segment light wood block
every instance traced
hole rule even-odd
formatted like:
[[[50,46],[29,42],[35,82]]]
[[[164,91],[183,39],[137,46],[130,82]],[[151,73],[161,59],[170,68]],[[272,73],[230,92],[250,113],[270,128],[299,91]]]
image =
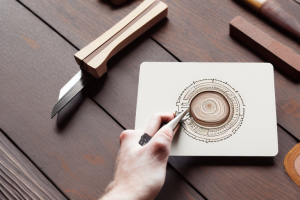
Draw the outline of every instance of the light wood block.
[[[167,12],[168,8],[166,4],[160,1],[152,0],[147,0],[142,3],[134,10],[130,13],[118,23],[106,32],[91,43],[75,54],[75,58],[78,64],[79,64],[86,70],[96,78],[100,78],[107,70],[107,61],[114,55],[158,22],[162,19],[167,16]]]

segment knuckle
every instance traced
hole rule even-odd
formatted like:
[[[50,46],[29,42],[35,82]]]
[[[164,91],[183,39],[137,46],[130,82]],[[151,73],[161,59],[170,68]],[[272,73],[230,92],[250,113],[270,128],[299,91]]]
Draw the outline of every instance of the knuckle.
[[[132,134],[130,131],[126,130],[121,133],[119,139],[121,143],[125,138],[126,138],[130,137]]]
[[[163,139],[160,139],[153,142],[153,153],[155,154],[159,154],[163,153],[168,152],[168,148],[169,144],[167,140]]]
[[[172,130],[167,128],[164,128],[160,130],[156,138],[153,142],[152,149],[152,153],[155,155],[159,156],[159,158],[164,158],[168,155],[170,147],[172,140]]]

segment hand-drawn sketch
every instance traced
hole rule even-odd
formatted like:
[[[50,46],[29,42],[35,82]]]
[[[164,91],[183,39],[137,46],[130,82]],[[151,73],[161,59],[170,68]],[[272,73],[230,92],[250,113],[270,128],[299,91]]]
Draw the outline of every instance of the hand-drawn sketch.
[[[226,139],[235,134],[242,124],[244,119],[245,109],[244,101],[243,100],[238,92],[226,82],[214,79],[205,79],[194,82],[183,91],[176,103],[178,110],[177,115],[183,110],[190,107],[189,113],[183,118],[181,123],[185,133],[194,139],[206,142],[217,142]]]

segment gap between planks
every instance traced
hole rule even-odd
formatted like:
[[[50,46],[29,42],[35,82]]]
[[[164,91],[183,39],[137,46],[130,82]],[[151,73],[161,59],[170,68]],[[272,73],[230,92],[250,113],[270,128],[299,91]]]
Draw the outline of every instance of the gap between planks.
[[[56,190],[62,194],[65,198],[65,199],[69,200],[69,199],[66,194],[62,191],[60,189],[52,180],[52,179],[45,174],[31,159],[16,143],[12,140],[4,130],[0,128],[0,134],[2,133],[11,144],[31,163],[45,178],[46,179],[53,185]]]
[[[63,35],[57,31],[57,30],[41,17],[35,13],[28,7],[24,4],[18,0],[15,0],[19,3],[27,10],[40,20],[46,25],[53,31],[61,37],[68,43],[77,50],[79,50],[80,49],[76,46],[69,40]],[[33,161],[7,136],[3,130],[4,135],[12,142],[13,146],[14,145],[28,158],[30,162],[32,162],[35,167],[52,183],[55,187],[56,188],[68,199],[65,194],[61,191],[51,179],[43,173]],[[199,191],[178,172],[170,162],[166,163],[177,173],[179,177],[181,177],[183,181],[187,183],[191,188],[195,190],[195,192],[205,199],[207,200],[207,198]],[[124,130],[126,130],[126,128],[110,114],[98,103],[93,99],[89,97],[97,106],[101,109]],[[153,38],[149,36],[148,37],[166,51],[179,62],[181,62],[177,57],[162,45]],[[147,32],[143,34],[147,34],[148,31],[145,31]],[[0,131],[2,131],[1,128]]]
[[[24,4],[18,0],[15,0],[19,3],[26,9],[45,24],[53,31],[61,37],[68,43],[77,50],[81,50],[76,46],[69,40],[46,21],[41,17],[34,12],[28,7]],[[126,130],[126,127],[125,127],[103,107],[91,97],[88,97],[116,123],[124,130]],[[2,129],[0,129],[9,140],[27,157],[34,165],[60,192],[67,198],[65,194],[52,182],[50,178],[45,175],[31,160],[16,144],[12,141]],[[199,195],[205,199],[208,199],[199,191],[176,170],[172,164],[168,162],[168,164],[184,181],[196,191]],[[182,62],[178,57],[160,43],[152,37],[150,36],[146,36],[149,38],[153,41],[168,53],[175,59],[179,62]],[[300,140],[278,123],[276,124],[281,128],[291,137],[295,140],[295,141],[300,142]],[[147,31],[145,34],[150,31]]]

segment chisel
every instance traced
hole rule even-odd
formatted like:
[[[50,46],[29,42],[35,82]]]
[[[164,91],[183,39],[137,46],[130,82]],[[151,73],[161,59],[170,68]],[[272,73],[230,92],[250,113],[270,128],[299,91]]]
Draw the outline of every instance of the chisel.
[[[99,37],[75,54],[75,59],[81,69],[61,90],[65,93],[58,101],[52,109],[51,118],[52,118],[67,104],[90,82],[96,78],[100,78],[103,74],[107,72],[107,61],[114,55],[158,22],[167,16],[168,6],[159,0],[145,0],[136,8],[119,22]]]

